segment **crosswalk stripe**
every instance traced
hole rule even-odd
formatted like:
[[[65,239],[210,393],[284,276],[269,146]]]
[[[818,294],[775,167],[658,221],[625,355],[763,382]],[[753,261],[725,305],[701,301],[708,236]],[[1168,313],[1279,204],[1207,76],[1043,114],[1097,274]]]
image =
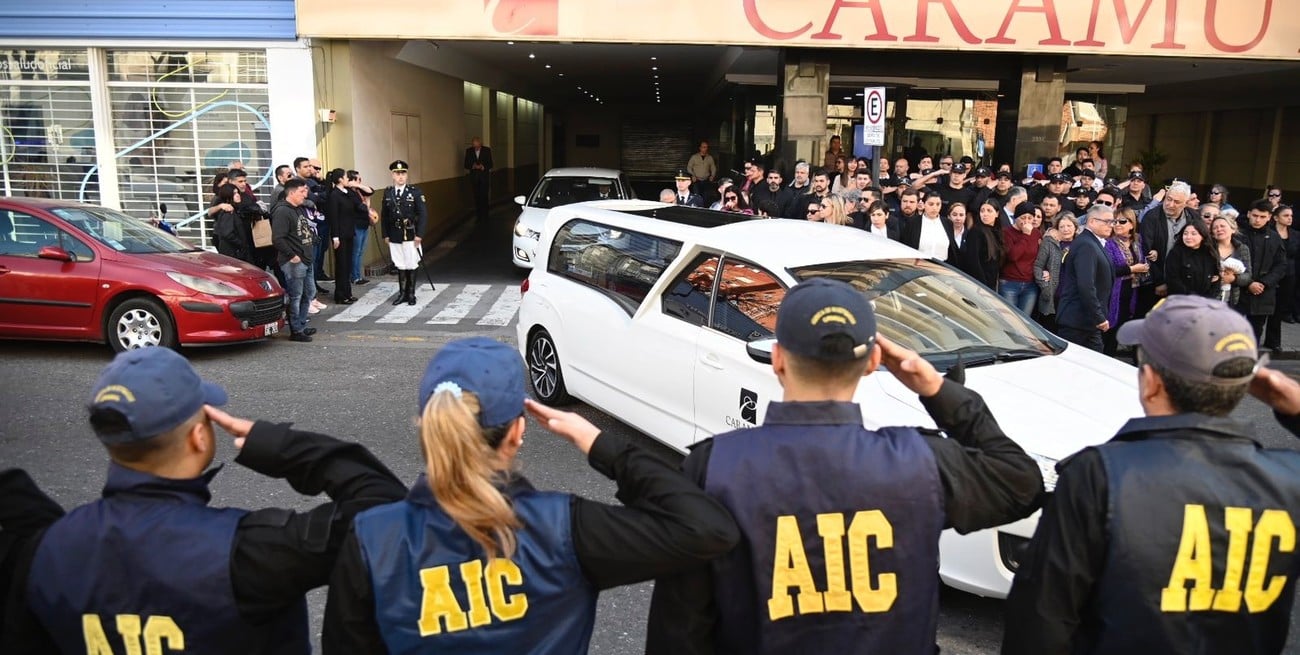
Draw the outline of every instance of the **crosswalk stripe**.
[[[490,289],[490,285],[468,284],[444,309],[427,322],[427,324],[435,324],[448,325],[458,323],[461,319],[465,318],[486,292]]]
[[[417,304],[409,305],[404,303],[393,308],[375,322],[388,324],[395,323],[405,324],[416,316],[441,294],[446,285],[436,286],[435,291],[429,291],[426,285],[423,290],[417,288],[416,295]]]
[[[509,285],[503,291],[488,311],[476,324],[484,326],[505,326],[509,324],[518,310],[521,303],[522,296],[519,286]]]
[[[327,319],[330,322],[357,322],[369,315],[373,310],[391,299],[398,290],[398,283],[385,281],[376,284],[353,304],[348,306],[338,314]]]

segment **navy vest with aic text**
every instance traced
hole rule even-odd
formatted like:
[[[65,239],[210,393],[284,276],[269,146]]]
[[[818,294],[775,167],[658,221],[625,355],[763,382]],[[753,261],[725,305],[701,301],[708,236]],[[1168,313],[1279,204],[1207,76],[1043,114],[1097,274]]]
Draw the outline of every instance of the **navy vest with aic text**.
[[[1295,524],[1300,515],[1300,453],[1265,450],[1249,439],[1184,430],[1176,436],[1154,436],[1134,441],[1113,441],[1098,448],[1105,466],[1108,489],[1106,562],[1089,613],[1093,618],[1080,627],[1075,653],[1280,653],[1285,646],[1294,596],[1294,579],[1300,571]]]
[[[574,548],[571,527],[571,495],[537,491],[518,479],[507,492],[524,529],[517,531],[517,549],[511,558],[490,558],[439,506],[422,474],[404,501],[373,508],[357,516],[354,530],[371,580],[379,629],[391,654],[426,653],[495,654],[506,648],[515,653],[558,655],[586,653],[593,626],[597,593],[582,573]]]
[[[934,455],[918,431],[911,428],[864,429],[858,405],[849,403],[771,403],[764,426],[716,436],[708,464],[706,490],[730,510],[744,534],[743,544],[713,564],[715,594],[721,619],[714,635],[720,653],[921,653],[934,651],[938,602],[938,540],[945,521],[942,490]],[[827,418],[820,424],[810,423],[819,415]]]
[[[111,464],[102,499],[73,510],[49,528],[36,551],[27,586],[27,604],[64,653],[158,653],[215,654],[310,653],[305,599],[271,621],[254,624],[242,618],[236,605],[230,575],[231,553],[238,523],[246,514],[245,510],[208,507],[208,485],[217,469],[191,480],[164,479]]]

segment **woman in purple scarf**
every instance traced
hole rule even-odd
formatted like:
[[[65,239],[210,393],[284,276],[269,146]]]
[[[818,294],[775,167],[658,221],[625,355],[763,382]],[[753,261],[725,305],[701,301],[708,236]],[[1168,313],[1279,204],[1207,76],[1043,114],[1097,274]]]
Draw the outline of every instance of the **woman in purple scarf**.
[[[1105,354],[1115,356],[1117,348],[1116,333],[1120,325],[1134,318],[1137,297],[1136,289],[1149,274],[1149,265],[1146,261],[1144,248],[1137,230],[1137,216],[1133,208],[1118,210],[1115,215],[1116,222],[1112,235],[1106,242],[1105,250],[1113,267],[1114,277],[1107,317],[1111,327],[1103,336]]]

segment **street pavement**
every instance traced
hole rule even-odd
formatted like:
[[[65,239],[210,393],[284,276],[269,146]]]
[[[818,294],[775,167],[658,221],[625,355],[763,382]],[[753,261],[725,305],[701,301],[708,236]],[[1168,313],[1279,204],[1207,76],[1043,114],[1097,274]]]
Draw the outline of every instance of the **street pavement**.
[[[254,344],[185,350],[202,376],[225,386],[231,397],[227,410],[241,416],[294,423],[300,428],[363,442],[403,480],[412,482],[422,467],[414,426],[417,382],[430,355],[447,340],[481,334],[513,343],[513,314],[500,326],[511,287],[516,290],[524,275],[509,263],[509,236],[513,216],[501,216],[458,237],[457,247],[430,267],[440,295],[400,322],[385,302],[351,322],[347,309],[331,306],[312,321],[320,330],[314,343],[301,344],[279,339]],[[23,466],[58,501],[68,507],[96,499],[104,479],[106,457],[86,425],[84,407],[98,371],[111,357],[104,345],[0,342],[0,467]],[[568,444],[530,424],[519,461],[522,472],[539,488],[565,491],[614,504],[614,484],[588,467],[582,456]],[[947,589],[942,592],[939,642],[944,653],[996,653],[1002,629],[1002,602]],[[607,591],[601,595],[591,653],[624,655],[641,652],[651,583]],[[219,506],[308,508],[322,499],[301,497],[281,481],[264,478],[231,464],[215,479],[213,504]],[[1235,415],[1257,425],[1259,439],[1271,447],[1297,448],[1300,444],[1277,426],[1264,407],[1249,398]],[[595,409],[579,404],[572,408],[605,430],[625,435],[672,462],[680,456]],[[314,635],[318,635],[325,594],[320,589],[309,596]],[[216,462],[230,464],[236,453],[229,440],[222,440]],[[1300,362],[1281,361],[1278,368],[1300,375]],[[1300,343],[1300,328],[1289,326],[1288,343]]]

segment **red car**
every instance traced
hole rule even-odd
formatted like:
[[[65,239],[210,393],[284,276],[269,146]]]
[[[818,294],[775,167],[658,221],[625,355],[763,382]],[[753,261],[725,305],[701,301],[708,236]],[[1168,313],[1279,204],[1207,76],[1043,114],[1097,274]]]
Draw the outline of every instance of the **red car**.
[[[0,338],[105,341],[116,351],[159,345],[168,347],[248,341],[265,338],[283,329],[284,293],[273,276],[247,263],[197,248],[149,224],[114,210],[64,201],[5,197],[0,198]]]

